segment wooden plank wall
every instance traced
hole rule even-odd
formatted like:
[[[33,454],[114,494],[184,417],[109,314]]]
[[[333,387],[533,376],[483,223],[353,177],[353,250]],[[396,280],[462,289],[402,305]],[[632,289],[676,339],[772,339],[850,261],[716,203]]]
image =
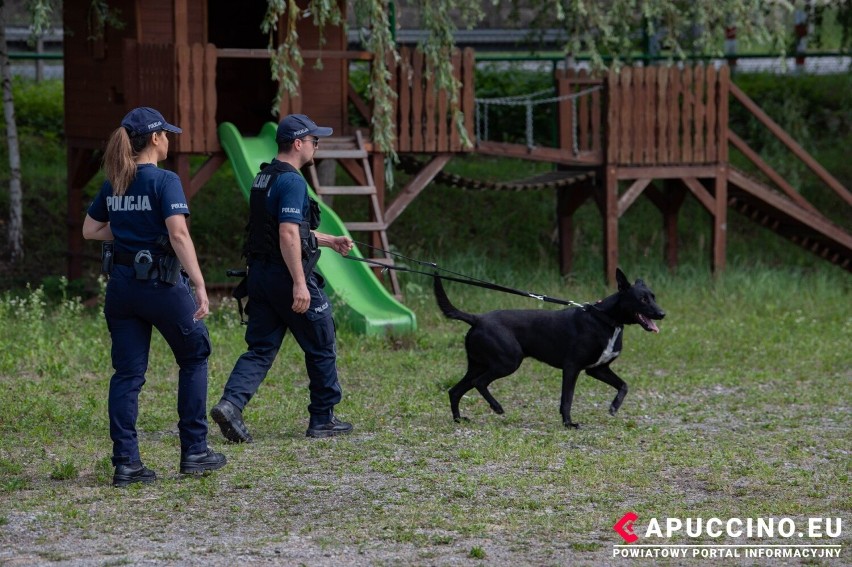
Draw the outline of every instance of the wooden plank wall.
[[[133,94],[125,88],[124,82],[125,71],[128,64],[124,56],[124,36],[135,34],[136,22],[132,17],[122,17],[126,25],[122,31],[111,29],[100,39],[90,39],[92,31],[88,17],[91,3],[87,0],[64,0],[63,5],[63,26],[66,34],[63,43],[65,74],[64,86],[65,124],[65,134],[70,149],[84,147],[101,149],[112,131],[119,126],[121,119],[127,111],[127,97]],[[135,4],[130,0],[110,1],[110,8],[118,10],[123,14],[133,14]]]
[[[464,148],[458,128],[452,116],[448,93],[436,91],[433,73],[428,69],[422,50],[403,47],[400,51],[400,62],[392,71],[391,77],[392,85],[398,96],[395,109],[397,121],[396,152],[436,153],[468,151],[473,148]],[[474,66],[474,51],[467,47],[462,53],[457,50],[452,53],[453,73],[461,81],[459,104],[464,115],[464,126],[470,137],[473,132]]]
[[[680,164],[684,165],[717,163],[722,159],[725,140],[723,136],[725,126],[721,121],[727,108],[725,74],[718,73],[714,66],[699,66],[680,68],[669,67],[625,67],[618,73],[611,72],[608,76],[607,159],[610,164],[639,166]]]
[[[167,120],[177,120],[175,113],[175,51],[173,45],[167,44],[144,44],[133,41],[125,42],[127,60],[125,67],[130,73],[124,80],[136,84],[126,90],[128,97],[128,109],[140,106],[147,106],[155,108],[161,112]],[[132,72],[135,67],[136,73]]]
[[[567,99],[558,101],[559,131],[559,148],[570,151],[575,157],[586,156],[602,159],[603,134],[602,121],[602,107],[603,93],[601,88],[573,99]],[[603,85],[603,79],[591,76],[586,69],[560,69],[556,71],[557,93],[559,97],[583,92]]]
[[[151,106],[161,111],[166,119],[182,128],[183,133],[175,137],[172,148],[173,153],[210,153],[220,150],[216,128],[216,112],[217,108],[216,77],[217,51],[215,45],[196,43],[191,45],[143,44],[130,40],[125,40],[125,60],[135,63],[125,65],[125,90],[128,94],[128,108],[139,106]]]
[[[217,98],[216,93],[216,78],[217,48],[212,44],[195,43],[191,45],[176,45],[177,111],[176,117],[177,123],[184,131],[182,135],[176,137],[176,151],[182,153],[205,153],[219,151],[219,145],[216,124]]]

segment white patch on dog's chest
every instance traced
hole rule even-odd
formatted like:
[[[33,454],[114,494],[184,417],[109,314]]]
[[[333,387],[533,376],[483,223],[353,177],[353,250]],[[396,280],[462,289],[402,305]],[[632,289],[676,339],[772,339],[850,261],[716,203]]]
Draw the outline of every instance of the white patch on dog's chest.
[[[604,350],[598,360],[593,364],[586,368],[593,368],[600,365],[609,363],[610,362],[619,356],[620,352],[614,350],[616,344],[619,336],[622,330],[622,327],[616,327],[612,336],[609,340]]]

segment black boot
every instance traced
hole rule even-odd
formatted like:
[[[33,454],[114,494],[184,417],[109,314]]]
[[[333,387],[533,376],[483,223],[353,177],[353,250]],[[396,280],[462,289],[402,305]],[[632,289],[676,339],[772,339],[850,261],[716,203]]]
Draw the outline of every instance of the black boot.
[[[227,460],[223,454],[214,452],[212,449],[208,448],[205,452],[187,455],[182,455],[180,465],[180,474],[202,474],[208,471],[218,470],[226,464]]]
[[[319,438],[328,437],[350,433],[353,428],[352,424],[338,420],[334,415],[332,415],[330,421],[320,424],[311,424],[306,432],[306,437]]]
[[[147,468],[140,462],[132,464],[126,464],[116,465],[113,480],[113,487],[125,487],[134,483],[151,483],[156,480],[156,476],[155,472]]]
[[[226,400],[222,400],[212,408],[210,413],[211,417],[219,426],[224,437],[230,441],[236,443],[252,443],[253,439],[248,430],[242,418],[241,411],[232,403]]]

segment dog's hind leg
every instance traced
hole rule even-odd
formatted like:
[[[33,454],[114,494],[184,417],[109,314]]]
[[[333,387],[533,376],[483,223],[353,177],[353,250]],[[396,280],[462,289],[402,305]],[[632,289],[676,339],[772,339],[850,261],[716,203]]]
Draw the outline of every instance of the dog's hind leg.
[[[469,372],[454,386],[448,391],[452,415],[455,422],[459,422],[463,420],[467,421],[467,418],[463,418],[460,414],[459,406],[459,402],[466,392],[473,388],[472,381]]]
[[[459,404],[461,399],[465,393],[474,388],[478,391],[489,404],[492,410],[499,415],[504,413],[503,408],[491,394],[487,387],[491,382],[503,376],[495,376],[492,370],[470,369],[460,382],[450,389],[449,394],[452,413],[455,421],[466,421],[468,420],[460,415]]]
[[[617,393],[610,406],[609,411],[610,415],[615,415],[621,406],[628,391],[628,385],[611,370],[607,364],[600,366],[586,369],[587,374],[609,385],[616,389]]]
[[[482,376],[475,383],[476,389],[489,404],[492,410],[496,413],[500,415],[504,414],[504,410],[501,405],[493,396],[488,389],[489,384],[501,376],[492,377],[486,381]]]

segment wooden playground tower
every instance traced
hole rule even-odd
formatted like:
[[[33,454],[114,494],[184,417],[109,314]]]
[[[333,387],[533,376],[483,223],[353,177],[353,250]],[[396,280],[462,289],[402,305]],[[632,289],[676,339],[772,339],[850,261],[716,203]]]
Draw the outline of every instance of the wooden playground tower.
[[[573,214],[587,199],[593,199],[602,215],[605,246],[604,269],[611,281],[618,263],[619,219],[642,194],[661,210],[666,238],[665,257],[670,266],[677,263],[677,214],[688,193],[697,198],[712,218],[712,267],[724,270],[728,210],[732,208],[847,270],[852,270],[852,236],[826,219],[729,128],[729,101],[736,100],[750,111],[850,207],[852,195],[801,148],[731,82],[727,67],[702,66],[629,68],[600,77],[560,70],[555,78],[558,95],[588,94],[559,101],[558,145],[552,148],[482,141],[466,148],[450,114],[448,95],[435,92],[421,52],[402,48],[400,63],[392,68],[391,83],[398,96],[395,106],[397,154],[416,158],[417,168],[391,203],[386,201],[383,154],[373,151],[368,133],[351,126],[350,103],[368,123],[372,110],[349,83],[349,63],[354,60],[371,61],[370,53],[349,50],[343,29],[326,27],[324,45],[310,19],[300,20],[298,31],[305,61],[299,95],[282,101],[282,114],[305,111],[320,124],[333,126],[337,137],[322,145],[317,160],[335,160],[352,179],[353,185],[322,186],[314,172],[308,172],[320,196],[355,195],[370,197],[370,221],[346,223],[350,230],[370,233],[374,242],[387,247],[387,231],[410,203],[438,177],[452,157],[471,152],[546,161],[569,173],[556,185],[562,271],[571,271]],[[273,118],[269,108],[276,88],[270,77],[266,38],[259,30],[266,0],[227,3],[202,0],[145,0],[118,0],[110,3],[128,19],[123,30],[107,29],[102,37],[91,40],[89,0],[64,1],[65,48],[66,135],[68,143],[68,176],[69,278],[81,276],[83,256],[94,256],[94,248],[86,252],[79,232],[86,205],[83,190],[99,167],[99,156],[105,140],[128,110],[139,105],[155,106],[185,131],[173,140],[169,167],[178,173],[190,199],[226,160],[217,137],[217,125],[228,120],[249,136]],[[454,69],[463,86],[458,94],[468,134],[474,132],[474,52],[468,49],[452,54]],[[732,167],[727,156],[732,145],[754,164],[765,180],[760,181]],[[322,70],[313,65],[321,58]]]

